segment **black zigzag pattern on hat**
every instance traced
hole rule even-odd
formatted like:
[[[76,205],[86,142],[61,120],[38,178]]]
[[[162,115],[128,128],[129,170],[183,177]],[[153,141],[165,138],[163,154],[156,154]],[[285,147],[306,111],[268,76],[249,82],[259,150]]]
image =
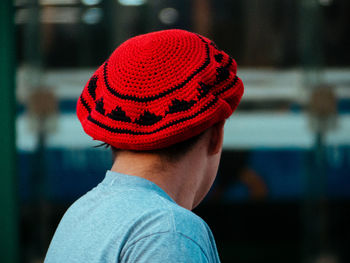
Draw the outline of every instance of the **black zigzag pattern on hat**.
[[[217,72],[215,84],[217,84],[229,78],[229,73],[230,75],[228,68],[226,67],[218,67],[216,70]]]
[[[199,93],[198,98],[197,96],[198,100],[199,100],[207,95],[212,87],[212,85],[206,84],[202,82],[197,83],[199,84],[200,88],[197,88],[197,89]]]
[[[102,96],[101,98],[96,101],[96,103],[95,110],[100,113],[100,114],[105,115],[104,105]]]
[[[125,111],[122,110],[121,107],[118,106],[108,114],[106,116],[114,120],[119,121],[127,122],[131,122],[131,118],[126,115]]]
[[[139,118],[135,120],[135,124],[136,123],[140,125],[152,125],[156,123],[162,119],[164,117],[154,114],[155,113],[151,113],[147,110],[145,110]]]
[[[229,59],[228,63],[224,66],[219,67],[216,69],[217,73],[215,83],[213,84],[214,86],[217,85],[222,82],[229,78],[230,74],[229,68],[230,68],[233,62],[233,60],[230,56]]]
[[[91,77],[89,81],[88,86],[87,88],[88,92],[93,99],[95,100],[96,98],[96,93],[97,83],[98,77],[94,75],[94,76]]]
[[[213,100],[199,111],[191,116],[185,117],[175,121],[169,123],[161,127],[154,131],[150,132],[138,132],[130,130],[110,127],[96,120],[89,115],[88,120],[102,128],[114,133],[128,134],[137,135],[143,135],[155,133],[172,126],[185,121],[192,119],[196,117],[207,110],[212,106],[218,101],[218,95],[222,94],[236,85],[239,79],[236,75],[235,78],[223,89],[213,94],[215,95]],[[80,98],[82,103],[85,108],[90,112],[91,110],[85,100],[81,96]],[[161,116],[153,117],[157,115],[147,112],[149,113],[145,115],[152,115],[154,116],[148,119],[153,119],[154,124],[154,118],[157,122],[162,118]],[[121,111],[120,116],[125,116],[125,120],[131,121],[129,117],[126,116],[124,111]],[[138,122],[140,125],[143,121],[138,120]],[[113,111],[119,111],[118,107]],[[111,117],[112,111],[108,117],[113,118]],[[153,121],[145,121],[150,123]],[[116,120],[122,120],[121,118]]]
[[[171,104],[168,109],[167,114],[170,113],[175,113],[188,110],[189,109],[197,102],[194,100],[190,100],[190,101],[174,99],[175,100],[172,100]]]
[[[219,54],[214,55],[215,60],[219,63],[221,62],[223,58],[223,54],[219,53]]]
[[[194,114],[190,116],[184,117],[180,119],[171,122],[155,130],[147,132],[135,131],[127,129],[115,128],[111,127],[100,122],[96,120],[90,115],[86,118],[90,121],[96,125],[113,133],[125,134],[138,135],[146,135],[156,133],[160,131],[175,125],[186,121],[195,118],[209,109],[214,105],[215,105],[218,100],[218,97],[213,97],[213,99],[207,104]]]

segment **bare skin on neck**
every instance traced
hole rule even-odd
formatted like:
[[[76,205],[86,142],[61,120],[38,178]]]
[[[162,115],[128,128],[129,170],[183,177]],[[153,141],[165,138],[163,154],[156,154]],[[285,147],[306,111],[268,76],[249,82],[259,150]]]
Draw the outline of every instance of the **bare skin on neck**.
[[[115,160],[111,170],[120,173],[141,177],[151,181],[163,189],[176,203],[185,208],[191,210],[199,204],[208,192],[216,176],[222,149],[224,120],[208,129],[205,133],[189,152],[180,159],[174,162],[165,161],[159,155],[142,152],[137,152],[121,151]]]

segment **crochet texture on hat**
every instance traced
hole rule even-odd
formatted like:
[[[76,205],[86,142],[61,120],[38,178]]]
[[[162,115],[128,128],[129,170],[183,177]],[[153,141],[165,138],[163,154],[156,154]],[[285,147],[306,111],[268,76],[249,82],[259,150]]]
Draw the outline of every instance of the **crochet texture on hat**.
[[[155,32],[134,37],[121,44],[93,75],[86,85],[78,101],[77,108],[77,114],[86,133],[95,139],[102,141],[120,149],[141,150],[149,150],[163,148],[197,135],[216,123],[229,117],[237,107],[243,94],[243,82],[236,76],[237,66],[235,61],[207,38],[187,31],[174,29]]]

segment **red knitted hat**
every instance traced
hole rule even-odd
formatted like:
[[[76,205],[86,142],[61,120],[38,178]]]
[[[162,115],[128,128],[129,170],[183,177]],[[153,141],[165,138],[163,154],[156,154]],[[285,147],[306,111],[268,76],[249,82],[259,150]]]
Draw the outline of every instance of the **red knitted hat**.
[[[243,94],[243,82],[236,76],[237,64],[233,59],[221,50],[210,40],[197,34],[182,30],[173,29],[150,33],[134,37],[121,44],[93,75],[86,85],[79,99],[77,106],[77,114],[86,133],[96,139],[120,149],[141,150],[149,150],[163,148],[197,135],[216,123],[229,117],[237,107]]]

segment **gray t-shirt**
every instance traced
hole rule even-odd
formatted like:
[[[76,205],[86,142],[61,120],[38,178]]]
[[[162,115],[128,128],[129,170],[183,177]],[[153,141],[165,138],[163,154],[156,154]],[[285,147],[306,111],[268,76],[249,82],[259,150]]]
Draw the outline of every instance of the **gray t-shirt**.
[[[191,262],[195,263],[208,262],[213,263],[220,262],[212,233],[206,223],[199,217],[190,211],[177,205],[162,189],[155,184],[145,179],[139,177],[126,175],[108,171],[105,178],[101,183],[78,200],[68,209],[61,221],[52,240],[45,259],[45,263],[57,262],[112,263],[116,262],[125,263],[180,262]]]

